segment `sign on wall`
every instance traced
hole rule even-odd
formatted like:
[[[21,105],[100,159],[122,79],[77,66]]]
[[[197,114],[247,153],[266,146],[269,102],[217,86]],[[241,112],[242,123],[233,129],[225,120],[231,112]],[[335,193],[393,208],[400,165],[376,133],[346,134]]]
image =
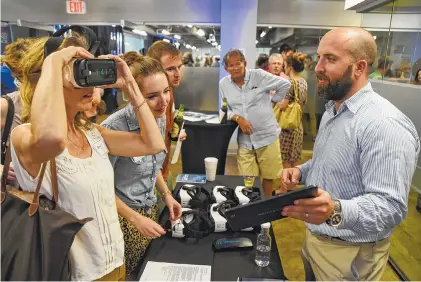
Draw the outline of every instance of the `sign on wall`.
[[[86,4],[84,1],[78,0],[69,0],[71,1],[66,1],[66,10],[68,14],[85,14],[86,12]]]

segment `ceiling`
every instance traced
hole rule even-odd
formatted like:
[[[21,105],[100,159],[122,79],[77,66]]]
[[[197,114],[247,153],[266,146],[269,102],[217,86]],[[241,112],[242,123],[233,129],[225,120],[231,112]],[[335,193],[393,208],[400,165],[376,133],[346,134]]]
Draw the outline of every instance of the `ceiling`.
[[[220,26],[208,26],[204,25],[198,26],[176,25],[146,25],[156,31],[158,36],[160,35],[169,38],[174,39],[174,35],[178,35],[181,36],[181,39],[175,39],[182,44],[188,44],[197,48],[210,48],[215,47],[207,41],[210,38],[214,38],[214,41],[220,44]],[[205,32],[205,36],[200,36],[196,33],[200,28]],[[170,31],[170,35],[163,35],[162,30]]]
[[[392,13],[392,9],[394,13],[403,14],[420,14],[421,12],[421,0],[395,0],[388,4],[369,11],[369,13],[388,13],[388,14]],[[393,10],[393,6],[394,6],[394,10]]]

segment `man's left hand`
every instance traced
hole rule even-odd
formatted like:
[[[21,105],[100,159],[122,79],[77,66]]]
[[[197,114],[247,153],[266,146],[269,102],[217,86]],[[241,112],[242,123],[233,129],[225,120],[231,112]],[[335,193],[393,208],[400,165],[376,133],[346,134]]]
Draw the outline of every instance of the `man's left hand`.
[[[300,199],[295,201],[293,206],[289,206],[285,207],[282,211],[282,215],[297,219],[313,224],[321,224],[325,222],[331,215],[333,211],[334,207],[334,203],[329,193],[319,188],[317,194],[315,198],[307,199]]]
[[[182,208],[180,204],[174,199],[172,195],[165,195],[163,199],[164,203],[165,203],[169,210],[169,215],[170,213],[169,219],[172,221],[178,220],[181,216],[182,212]]]

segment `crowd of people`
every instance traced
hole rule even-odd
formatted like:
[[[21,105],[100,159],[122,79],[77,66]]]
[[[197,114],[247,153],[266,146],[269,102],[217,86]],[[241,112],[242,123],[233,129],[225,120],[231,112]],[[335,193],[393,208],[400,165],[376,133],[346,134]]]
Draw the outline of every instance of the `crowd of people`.
[[[286,48],[268,58],[267,70],[248,68],[244,53],[234,48],[224,55],[222,62],[229,75],[219,81],[220,96],[228,101],[228,118],[239,125],[237,159],[240,175],[261,175],[265,196],[270,197],[275,190],[280,193],[295,189],[298,183],[319,186],[316,198],[299,201],[283,210],[282,215],[306,222],[307,230],[302,252],[307,279],[328,280],[379,280],[386,265],[390,244],[389,240],[392,229],[406,217],[409,191],[420,149],[419,137],[412,122],[400,111],[371,88],[368,68],[376,58],[376,44],[369,32],[359,28],[336,28],[322,38],[318,50],[319,60],[315,68],[319,96],[328,101],[315,142],[313,158],[298,167],[303,144],[303,128],[301,115],[293,128],[280,126],[293,106],[301,113],[308,102],[308,86],[303,73],[310,68],[311,58],[290,48]],[[172,196],[172,176],[168,166],[175,109],[173,89],[178,87],[182,79],[182,67],[193,62],[170,43],[158,41],[152,45],[145,56],[130,52],[117,56],[107,55],[99,57],[115,60],[118,70],[117,83],[105,87],[121,89],[128,98],[129,104],[98,124],[92,119],[98,109],[102,88],[75,88],[63,74],[63,69],[74,57],[94,58],[87,50],[88,42],[81,34],[74,33],[65,38],[57,49],[46,52],[45,46],[49,38],[22,39],[8,45],[3,60],[18,82],[19,90],[11,94],[16,110],[9,146],[13,165],[9,171],[9,180],[16,180],[22,190],[34,192],[42,164],[56,161],[60,208],[78,218],[93,217],[77,234],[70,251],[71,273],[73,280],[123,280],[135,271],[150,241],[167,233],[157,222],[161,204],[168,207],[170,220],[180,219],[182,207]],[[41,190],[42,195],[52,198],[52,172],[47,168]],[[7,115],[7,103],[2,100],[2,129]],[[274,187],[277,179],[281,181],[280,187]]]

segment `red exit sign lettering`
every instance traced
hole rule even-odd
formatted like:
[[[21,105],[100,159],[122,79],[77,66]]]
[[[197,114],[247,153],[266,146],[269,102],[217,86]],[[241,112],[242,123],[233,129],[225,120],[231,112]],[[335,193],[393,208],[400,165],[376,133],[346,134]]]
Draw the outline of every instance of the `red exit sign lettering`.
[[[66,1],[66,9],[68,14],[85,14],[86,12],[86,4],[84,1],[80,1],[74,0],[72,1]]]

